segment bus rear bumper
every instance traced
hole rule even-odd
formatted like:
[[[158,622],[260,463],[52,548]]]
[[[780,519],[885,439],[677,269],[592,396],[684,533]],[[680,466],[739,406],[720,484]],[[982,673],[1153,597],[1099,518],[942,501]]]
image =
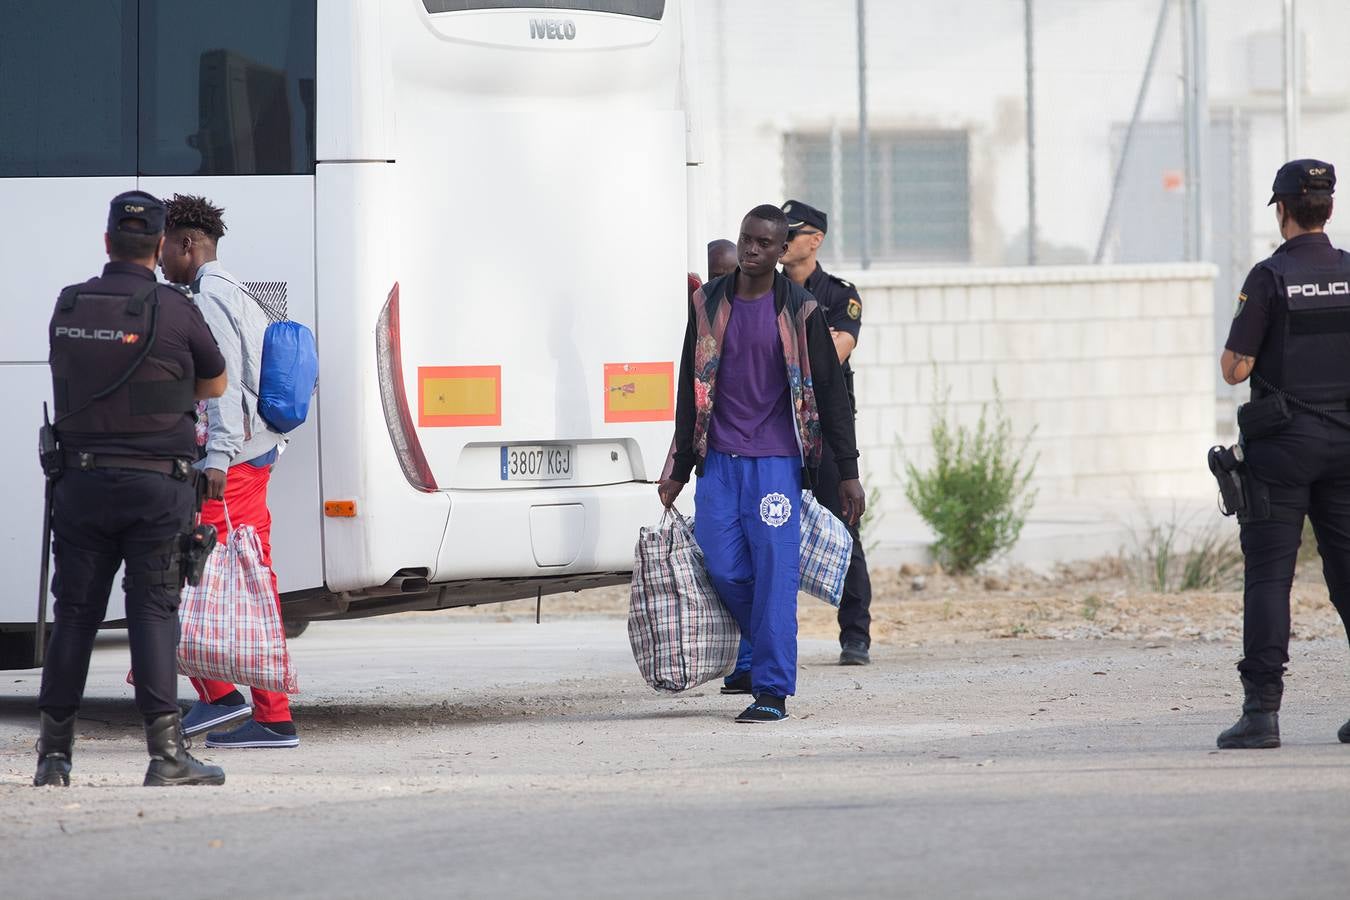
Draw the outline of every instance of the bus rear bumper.
[[[660,520],[661,510],[654,485],[642,481],[594,487],[521,489],[500,491],[450,491],[451,512],[431,581],[448,582],[482,578],[542,577],[631,570],[634,550],[640,528]]]

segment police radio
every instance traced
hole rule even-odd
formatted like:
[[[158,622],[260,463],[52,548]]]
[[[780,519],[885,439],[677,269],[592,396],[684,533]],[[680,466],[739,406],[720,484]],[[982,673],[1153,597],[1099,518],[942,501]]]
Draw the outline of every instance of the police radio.
[[[47,404],[43,403],[43,422],[39,430],[39,459],[43,472],[49,480],[54,480],[60,476],[63,470],[63,462],[56,430],[50,419]]]

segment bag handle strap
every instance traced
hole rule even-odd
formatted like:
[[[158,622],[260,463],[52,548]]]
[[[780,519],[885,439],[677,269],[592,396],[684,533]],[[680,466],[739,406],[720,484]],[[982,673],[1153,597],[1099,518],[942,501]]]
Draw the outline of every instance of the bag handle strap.
[[[672,505],[664,509],[661,521],[661,526],[665,527],[670,520],[674,519],[677,523],[686,528],[689,528],[688,520],[679,510]]]
[[[673,505],[664,510],[660,524],[661,530],[665,535],[667,550],[673,551],[675,540],[676,531],[680,530],[692,538],[692,529],[687,518],[677,509]],[[675,527],[669,527],[673,521]]]

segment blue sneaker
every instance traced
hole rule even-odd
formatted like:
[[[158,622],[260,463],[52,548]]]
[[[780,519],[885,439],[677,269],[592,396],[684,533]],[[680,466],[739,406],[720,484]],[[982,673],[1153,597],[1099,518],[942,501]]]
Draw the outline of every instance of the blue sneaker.
[[[221,726],[225,726],[251,717],[254,708],[247,704],[233,706],[221,704],[212,704],[198,699],[182,718],[183,735],[189,737]]]
[[[299,735],[283,735],[251,719],[231,731],[207,734],[205,746],[209,748],[293,748],[299,745]]]

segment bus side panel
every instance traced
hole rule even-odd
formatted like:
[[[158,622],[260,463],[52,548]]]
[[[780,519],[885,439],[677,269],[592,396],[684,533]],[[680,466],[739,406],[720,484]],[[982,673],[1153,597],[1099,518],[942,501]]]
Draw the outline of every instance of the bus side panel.
[[[324,518],[325,576],[330,590],[354,590],[381,585],[402,568],[422,568],[434,580],[436,562],[449,515],[450,501],[446,493],[420,493],[408,483],[397,461],[381,405],[376,362],[376,325],[399,274],[391,268],[389,248],[399,237],[399,217],[392,188],[395,163],[320,163],[316,180],[316,247],[319,318],[323,339],[320,361],[322,421],[322,481],[325,500],[355,500],[356,516],[349,518]]]
[[[48,353],[47,327],[61,287],[98,276],[108,261],[103,240],[110,200],[119,193],[137,188],[134,177],[85,178],[0,178],[0,205],[12,215],[22,211],[22,228],[0,244],[0,263],[6,276],[5,328],[0,329],[0,359],[6,363],[31,362],[46,364]],[[50,397],[50,387],[40,395],[7,396],[6,404],[22,403],[27,406],[4,420],[9,423],[33,421],[35,429],[40,417],[40,403]],[[23,441],[23,463],[32,461],[31,474],[36,478],[39,471],[29,441]]]
[[[0,624],[34,623],[40,558],[43,480],[36,456],[36,432],[41,420],[41,404],[51,399],[47,328],[58,292],[67,284],[84,281],[99,274],[107,260],[101,235],[112,196],[137,187],[134,177],[80,178],[0,178],[0,207],[23,211],[25,232],[32,239],[0,242],[0,265],[6,273],[8,298],[5,308],[5,328],[0,330],[0,381],[0,411],[11,432],[0,458],[10,477],[6,490],[6,514],[0,522],[0,562],[9,588],[0,594]],[[107,618],[122,618],[123,606],[119,580],[115,583]],[[71,234],[71,240],[52,239],[57,234]]]
[[[0,517],[0,559],[6,579],[6,590],[0,594],[0,624],[35,623],[39,571],[42,549],[41,536],[44,482],[36,456],[36,433],[41,420],[40,404],[51,396],[51,383],[47,364],[4,365],[0,370],[0,396],[5,397],[12,424],[8,454],[9,470],[13,475],[5,486],[6,515]],[[121,617],[122,611],[121,590],[113,591],[116,596],[109,618]],[[52,606],[49,598],[47,620],[52,620]]]
[[[163,198],[177,193],[202,195],[224,209],[227,232],[219,244],[220,260],[227,271],[268,302],[284,293],[287,314],[296,321],[315,328],[313,176],[143,177],[139,187]],[[314,405],[308,421],[289,435],[290,442],[274,469],[269,486],[268,505],[273,517],[271,542],[280,591],[285,592],[323,585],[318,448],[318,416]]]

